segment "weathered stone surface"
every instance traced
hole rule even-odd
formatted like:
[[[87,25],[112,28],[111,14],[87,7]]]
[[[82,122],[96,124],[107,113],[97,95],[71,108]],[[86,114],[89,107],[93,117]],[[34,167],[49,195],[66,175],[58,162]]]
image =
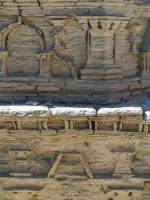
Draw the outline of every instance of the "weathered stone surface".
[[[148,0],[22,0],[0,0],[0,200],[114,200],[150,200],[150,108],[149,100],[150,84],[150,5]],[[139,95],[143,98],[138,99]]]
[[[10,116],[8,117],[14,116],[18,117],[35,116],[40,117],[45,116],[49,116],[50,114],[48,107],[44,106],[37,106],[21,105],[11,105],[9,106],[0,106],[0,116],[5,117]]]
[[[150,119],[150,111],[146,111],[145,114],[145,118],[148,122]]]
[[[135,115],[143,115],[143,109],[140,107],[113,107],[111,108],[100,108],[97,113],[98,116],[103,116],[118,115],[122,116],[124,115],[128,116]]]
[[[65,117],[72,116],[76,117],[81,116],[96,116],[96,110],[94,108],[90,107],[82,107],[76,106],[72,107],[74,106],[70,107],[58,106],[59,107],[50,108],[51,115],[55,117],[56,116],[63,117],[63,116]]]

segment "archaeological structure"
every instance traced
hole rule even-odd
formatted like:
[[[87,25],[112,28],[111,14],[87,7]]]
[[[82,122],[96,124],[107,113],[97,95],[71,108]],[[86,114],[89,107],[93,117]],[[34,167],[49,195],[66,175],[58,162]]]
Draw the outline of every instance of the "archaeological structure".
[[[0,0],[0,200],[150,200],[150,0]]]

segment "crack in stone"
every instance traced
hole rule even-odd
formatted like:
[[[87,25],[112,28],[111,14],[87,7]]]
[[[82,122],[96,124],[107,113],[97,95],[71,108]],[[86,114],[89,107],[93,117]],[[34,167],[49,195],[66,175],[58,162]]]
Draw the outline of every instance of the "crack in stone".
[[[40,0],[37,0],[37,2],[40,8],[43,9],[42,5],[41,4]]]

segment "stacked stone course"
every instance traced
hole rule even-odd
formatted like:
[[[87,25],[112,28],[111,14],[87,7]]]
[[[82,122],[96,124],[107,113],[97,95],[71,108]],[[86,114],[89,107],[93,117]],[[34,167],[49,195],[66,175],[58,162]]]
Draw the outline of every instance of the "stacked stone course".
[[[150,200],[150,116],[149,105],[150,79],[150,5],[149,0],[33,0],[0,0],[0,200],[86,200]],[[137,103],[136,99],[143,96],[142,103]],[[126,102],[130,100],[136,100],[133,105]]]

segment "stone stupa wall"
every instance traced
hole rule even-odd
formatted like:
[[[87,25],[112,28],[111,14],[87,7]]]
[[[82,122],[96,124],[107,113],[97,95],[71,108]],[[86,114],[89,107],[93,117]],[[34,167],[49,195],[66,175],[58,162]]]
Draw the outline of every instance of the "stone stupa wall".
[[[137,200],[150,200],[150,108],[149,99],[143,98],[141,104],[127,104],[126,101],[143,95],[148,96],[150,91],[150,5],[149,0],[39,0],[0,0],[0,200]],[[108,105],[101,104],[109,104],[123,102],[122,104]]]
[[[149,33],[150,23],[149,19],[150,13],[149,1],[115,0],[102,0],[96,1],[80,0],[54,1],[34,0],[30,1],[26,0],[0,0],[0,74],[1,78],[0,87],[0,102],[17,101],[35,100],[57,102],[88,103],[99,103],[103,104],[124,101],[140,95],[149,93],[150,87],[149,75],[150,69],[150,54],[149,56],[150,46]]]

